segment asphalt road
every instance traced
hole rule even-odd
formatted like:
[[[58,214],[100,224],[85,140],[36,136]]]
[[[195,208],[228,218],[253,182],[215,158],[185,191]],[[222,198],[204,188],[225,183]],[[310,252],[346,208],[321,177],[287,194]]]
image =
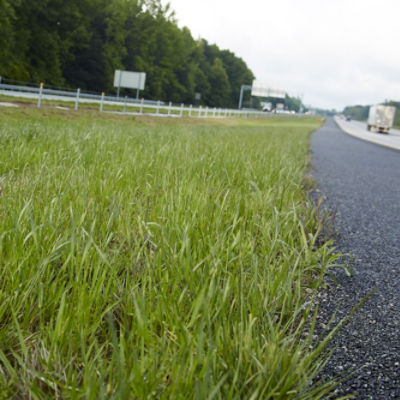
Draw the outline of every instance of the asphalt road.
[[[383,134],[372,130],[370,131],[367,130],[367,125],[365,122],[353,121],[347,121],[342,118],[335,117],[335,120],[341,129],[342,129],[349,134],[358,138],[395,149],[400,150],[400,131],[393,128],[391,128],[389,134]]]
[[[355,138],[340,130],[331,118],[312,137],[312,154],[313,176],[317,180],[318,190],[317,195],[326,197],[324,205],[336,213],[335,227],[338,232],[337,247],[338,251],[349,254],[346,260],[352,260],[353,277],[348,277],[341,268],[333,270],[337,285],[330,281],[328,290],[321,292],[319,298],[319,325],[323,326],[337,309],[336,321],[342,318],[370,292],[370,297],[341,331],[333,343],[334,352],[324,371],[326,375],[331,376],[351,370],[354,374],[339,386],[337,394],[342,395],[352,393],[356,394],[356,399],[400,399],[400,151],[387,148]]]

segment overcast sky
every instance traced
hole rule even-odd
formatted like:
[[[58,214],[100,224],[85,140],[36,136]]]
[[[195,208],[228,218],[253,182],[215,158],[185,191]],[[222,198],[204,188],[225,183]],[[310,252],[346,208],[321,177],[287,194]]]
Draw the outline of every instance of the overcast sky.
[[[223,49],[229,49],[244,60],[260,82],[283,89],[293,96],[302,96],[305,104],[323,108],[334,108],[340,110],[347,105],[379,103],[387,99],[400,100],[400,0],[214,0],[162,0],[163,4],[170,3],[180,27],[187,26],[195,39],[201,37]]]

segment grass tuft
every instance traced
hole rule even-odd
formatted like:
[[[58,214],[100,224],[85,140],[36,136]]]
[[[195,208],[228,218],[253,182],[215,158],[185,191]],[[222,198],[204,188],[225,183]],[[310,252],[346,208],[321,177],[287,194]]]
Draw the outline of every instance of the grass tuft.
[[[184,119],[162,124],[153,119],[128,119],[102,116],[100,121],[82,111],[71,119],[62,112],[30,110],[8,110],[0,119],[0,263],[2,274],[0,285],[0,396],[31,399],[126,399],[130,398],[219,399],[321,399],[334,387],[334,383],[312,384],[325,362],[324,345],[313,344],[313,297],[308,293],[318,290],[323,275],[336,259],[329,240],[318,243],[324,225],[304,190],[309,134],[320,125],[313,119],[251,120],[193,123]]]

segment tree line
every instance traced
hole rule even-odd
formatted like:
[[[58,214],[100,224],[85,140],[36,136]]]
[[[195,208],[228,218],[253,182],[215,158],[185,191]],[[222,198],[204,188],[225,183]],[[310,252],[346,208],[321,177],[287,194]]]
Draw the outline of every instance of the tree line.
[[[350,117],[352,119],[363,121],[367,120],[370,106],[369,105],[363,106],[365,105],[356,105],[352,106],[346,106],[343,111],[343,114]]]
[[[223,50],[203,39],[194,39],[188,27],[180,28],[170,7],[163,5],[157,0],[0,0],[0,76],[23,81],[43,82],[47,85],[78,88],[90,91],[114,93],[113,80],[115,69],[146,72],[146,86],[142,95],[147,98],[157,99],[179,103],[195,103],[196,93],[201,95],[200,103],[213,107],[237,107],[241,85],[250,84],[255,77],[244,61],[229,50]],[[120,93],[133,95],[132,91]]]

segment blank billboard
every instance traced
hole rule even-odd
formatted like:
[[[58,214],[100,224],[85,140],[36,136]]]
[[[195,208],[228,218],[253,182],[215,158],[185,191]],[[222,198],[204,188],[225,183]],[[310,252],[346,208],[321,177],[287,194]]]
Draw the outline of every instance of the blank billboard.
[[[255,80],[252,84],[252,88],[251,95],[253,96],[266,97],[281,98],[285,98],[286,93],[287,92],[281,89],[273,88],[269,86],[260,82]]]
[[[127,71],[115,70],[114,81],[114,87],[118,87],[135,89],[144,90],[146,77],[146,72],[135,72]]]

